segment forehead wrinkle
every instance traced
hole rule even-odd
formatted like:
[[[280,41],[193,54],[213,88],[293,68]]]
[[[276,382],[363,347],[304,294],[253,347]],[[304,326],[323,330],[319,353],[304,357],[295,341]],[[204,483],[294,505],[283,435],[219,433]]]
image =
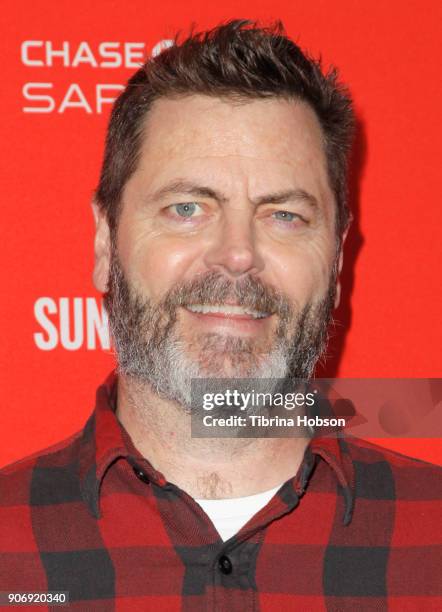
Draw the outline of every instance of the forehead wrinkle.
[[[261,121],[251,124],[247,133],[240,129],[235,129],[236,116],[226,101],[209,98],[203,95],[191,95],[178,100],[161,99],[155,102],[144,124],[142,150],[149,157],[149,143],[153,145],[155,157],[162,159],[199,157],[223,159],[229,157],[233,159],[240,158],[266,162],[273,161],[289,163],[292,167],[301,161],[298,154],[293,157],[293,149],[285,138],[280,137],[274,125],[272,134],[268,129],[264,129],[268,122],[263,118],[264,128],[260,129]],[[303,129],[300,140],[309,148],[317,148],[325,163],[325,154],[322,129],[314,112],[309,106],[297,100],[284,101],[283,100],[251,100],[247,106],[272,110],[283,110],[289,103],[289,117],[293,115],[295,120],[297,113],[292,110],[300,107],[307,115],[303,117]],[[259,145],[264,139],[271,148],[271,152],[260,150]],[[295,136],[299,137],[299,121],[296,120],[293,127]],[[195,106],[202,121],[194,122]],[[163,116],[166,111],[173,111],[169,120]],[[301,158],[310,157],[305,150]],[[281,117],[275,119],[287,122],[287,118]],[[226,109],[230,112],[226,121]],[[207,117],[211,118],[213,113],[213,121],[208,121]],[[224,112],[217,112],[220,108]]]

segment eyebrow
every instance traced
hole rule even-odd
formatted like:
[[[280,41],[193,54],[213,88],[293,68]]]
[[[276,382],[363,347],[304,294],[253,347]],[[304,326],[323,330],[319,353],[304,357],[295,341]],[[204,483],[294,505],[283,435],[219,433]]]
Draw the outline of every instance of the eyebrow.
[[[185,194],[198,197],[209,198],[222,202],[226,202],[227,198],[212,188],[205,186],[186,180],[179,179],[170,183],[153,193],[151,200],[154,201],[160,200],[168,195],[177,194]]]
[[[153,193],[150,199],[152,201],[157,201],[167,196],[175,194],[184,194],[196,197],[210,198],[220,203],[224,203],[228,201],[227,197],[218,191],[210,187],[198,184],[191,181],[178,179],[170,183]],[[315,210],[319,207],[317,198],[303,189],[298,188],[296,189],[291,189],[270,193],[251,200],[256,207],[263,204],[280,204],[297,201],[304,202]]]

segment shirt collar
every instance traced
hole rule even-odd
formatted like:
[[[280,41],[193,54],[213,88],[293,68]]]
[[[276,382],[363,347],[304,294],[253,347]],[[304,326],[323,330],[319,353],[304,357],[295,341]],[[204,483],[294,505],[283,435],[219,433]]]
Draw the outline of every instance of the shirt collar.
[[[109,467],[120,458],[124,458],[134,467],[142,469],[152,481],[162,486],[167,482],[136,449],[129,435],[116,417],[117,376],[114,370],[97,390],[95,410],[87,421],[80,440],[79,467],[80,488],[84,500],[95,519],[100,517],[99,498],[101,483]],[[353,463],[345,440],[338,437],[313,437],[308,447],[295,481],[295,489],[303,494],[313,470],[316,459],[323,460],[332,470],[338,482],[344,498],[345,506],[343,521],[345,525],[350,523],[354,505],[354,472]]]
[[[321,437],[313,438],[308,448],[309,452],[325,461],[328,466],[332,469],[337,480],[344,499],[344,510],[343,521],[344,525],[348,525],[351,521],[353,513],[355,500],[355,475],[353,462],[345,438],[332,435],[328,437]]]
[[[100,518],[99,498],[101,483],[109,467],[120,458],[125,458],[134,466],[136,462],[143,463],[143,458],[134,446],[129,436],[116,416],[117,376],[114,370],[96,392],[96,402],[94,411],[88,420],[81,436],[79,458],[79,473],[81,494],[89,509],[95,518]]]

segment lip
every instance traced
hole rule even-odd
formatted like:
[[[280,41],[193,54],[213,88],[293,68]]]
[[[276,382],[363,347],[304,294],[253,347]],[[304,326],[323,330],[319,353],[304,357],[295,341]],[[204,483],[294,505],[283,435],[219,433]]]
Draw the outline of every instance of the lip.
[[[259,333],[268,323],[272,316],[271,314],[262,318],[254,318],[253,316],[246,314],[222,313],[196,313],[184,307],[184,310],[200,325],[212,331],[216,328],[218,330],[233,331],[233,332],[247,335]],[[233,302],[225,302],[223,304],[234,305],[238,305]]]
[[[223,300],[222,302],[211,304],[190,304],[183,307],[196,314],[200,314],[232,318],[242,318],[261,319],[269,316],[273,313],[266,313],[257,310],[253,307],[247,307],[235,300],[231,299],[232,300]],[[210,309],[218,306],[222,308],[229,306],[235,307],[240,310],[244,310],[247,312],[236,312],[226,313],[221,311],[197,313],[192,307],[196,307],[197,306],[202,306],[203,308],[206,306]],[[254,316],[254,314],[259,314],[259,316]]]
[[[254,317],[245,313],[244,314],[226,313],[196,313],[189,310],[187,311],[198,316],[205,317],[209,317],[225,319],[232,319],[245,320],[258,321],[268,317],[264,317],[258,318]]]

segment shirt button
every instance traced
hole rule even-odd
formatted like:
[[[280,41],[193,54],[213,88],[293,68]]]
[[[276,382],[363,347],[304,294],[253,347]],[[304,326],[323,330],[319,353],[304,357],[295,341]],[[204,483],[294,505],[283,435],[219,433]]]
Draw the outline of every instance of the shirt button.
[[[144,471],[137,467],[134,467],[133,470],[138,479],[147,484],[149,484],[149,479],[147,475],[146,475]]]
[[[231,574],[233,568],[232,563],[228,556],[223,555],[219,558],[218,562],[218,566],[221,572],[226,575]]]

